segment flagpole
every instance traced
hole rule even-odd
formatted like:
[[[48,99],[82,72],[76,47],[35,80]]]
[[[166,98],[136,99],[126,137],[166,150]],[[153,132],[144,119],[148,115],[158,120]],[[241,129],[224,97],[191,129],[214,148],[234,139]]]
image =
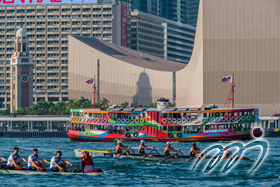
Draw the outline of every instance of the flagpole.
[[[234,91],[235,93],[234,86],[235,88],[234,79],[234,73],[231,75],[233,76],[232,85],[232,108],[234,108]]]
[[[95,74],[94,76],[94,86],[93,84],[94,90],[94,108],[95,110],[95,105],[96,99],[95,94],[96,90],[95,81]]]

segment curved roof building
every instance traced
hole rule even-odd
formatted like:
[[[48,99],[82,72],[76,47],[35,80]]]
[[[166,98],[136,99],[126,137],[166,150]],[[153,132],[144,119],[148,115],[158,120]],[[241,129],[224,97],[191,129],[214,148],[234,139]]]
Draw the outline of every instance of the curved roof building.
[[[244,1],[238,0],[200,0],[197,28],[194,47],[191,59],[188,65],[181,64],[146,55],[94,39],[70,36],[69,42],[69,97],[76,98],[82,96],[89,98],[93,97],[91,86],[83,84],[92,75],[97,74],[97,60],[100,59],[100,95],[110,100],[112,104],[118,104],[125,101],[136,102],[146,105],[156,101],[156,99],[164,97],[171,100],[176,100],[177,107],[198,107],[213,104],[223,107],[231,87],[231,83],[221,83],[221,77],[234,74],[235,84],[235,107],[258,107],[261,115],[268,115],[280,111],[280,89],[279,85],[280,79],[279,51],[280,45],[280,22],[279,1],[273,0],[248,0]],[[173,72],[177,72],[175,81]]]

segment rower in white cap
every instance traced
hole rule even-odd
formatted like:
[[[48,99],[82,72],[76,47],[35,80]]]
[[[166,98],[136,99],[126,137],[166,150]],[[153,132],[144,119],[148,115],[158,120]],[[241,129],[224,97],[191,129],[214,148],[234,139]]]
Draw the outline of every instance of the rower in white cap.
[[[130,155],[130,153],[129,149],[131,149],[131,147],[130,146],[126,146],[122,145],[122,141],[120,140],[117,141],[116,151],[118,154],[122,154],[123,156],[123,154]],[[124,152],[123,151],[123,150],[128,150]]]
[[[145,149],[152,150],[154,150],[154,147],[151,147],[145,146],[145,142],[146,141],[142,140],[141,139],[140,144],[138,148],[138,151],[140,155],[153,156],[152,154],[147,155],[145,152]]]
[[[178,158],[179,157],[177,153],[175,154],[170,154],[170,151],[176,152],[180,152],[182,155],[182,151],[181,153],[180,149],[175,149],[171,147],[171,142],[168,141],[166,147],[164,149],[165,156],[176,158]]]

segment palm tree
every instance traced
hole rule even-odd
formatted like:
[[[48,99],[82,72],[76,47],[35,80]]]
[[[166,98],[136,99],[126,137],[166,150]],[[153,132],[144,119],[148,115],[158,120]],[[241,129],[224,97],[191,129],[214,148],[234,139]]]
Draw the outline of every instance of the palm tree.
[[[104,98],[102,98],[101,103],[104,108],[109,106],[109,102],[110,103],[108,99]]]
[[[129,104],[126,100],[126,102],[120,104],[120,105],[122,108],[126,108],[130,105]]]

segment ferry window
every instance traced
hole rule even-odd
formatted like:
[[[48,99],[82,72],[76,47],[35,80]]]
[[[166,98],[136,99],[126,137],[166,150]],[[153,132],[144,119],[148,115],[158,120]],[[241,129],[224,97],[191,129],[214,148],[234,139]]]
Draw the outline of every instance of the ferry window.
[[[223,117],[225,116],[225,112],[220,113],[222,118]]]
[[[228,111],[227,116],[231,116],[231,112],[229,112]]]
[[[81,117],[83,117],[83,113],[81,111],[80,116]]]
[[[206,118],[207,117],[207,113],[203,113],[203,117]]]
[[[89,115],[87,114],[89,113],[85,113],[85,116]]]
[[[254,117],[255,113],[253,110],[251,113]]]
[[[97,117],[97,114],[95,113],[93,113],[93,117]]]
[[[238,116],[238,112],[234,112],[234,116]]]
[[[209,117],[213,117],[213,113],[209,113]]]
[[[160,117],[164,118],[168,118],[167,115],[167,113],[163,113],[161,114],[162,116]]]
[[[165,126],[163,126],[163,131],[166,131],[167,129],[167,127]]]
[[[215,113],[215,117],[219,117],[219,113]]]
[[[248,112],[244,112],[244,116],[247,116],[248,114]]]
[[[243,116],[243,112],[239,112],[239,116]]]
[[[102,114],[98,114],[98,117],[101,118],[102,116]]]
[[[181,131],[181,126],[178,126],[176,127],[175,128],[176,131]]]

